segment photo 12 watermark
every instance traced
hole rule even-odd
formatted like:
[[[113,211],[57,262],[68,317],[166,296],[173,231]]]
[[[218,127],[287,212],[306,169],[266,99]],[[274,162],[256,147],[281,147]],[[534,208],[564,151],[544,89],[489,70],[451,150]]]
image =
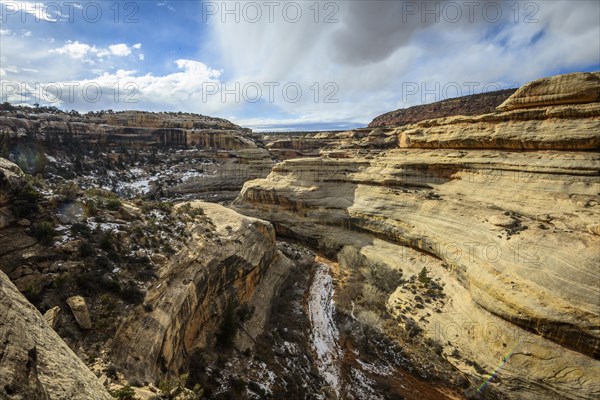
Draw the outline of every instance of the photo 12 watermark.
[[[322,23],[329,24],[339,23],[340,3],[332,1],[280,1],[203,1],[202,6],[202,22],[207,23],[212,21],[223,23],[275,23],[280,22],[292,24],[309,21],[316,24]]]
[[[338,84],[334,82],[314,82],[310,85],[306,85],[296,82],[281,82],[270,81],[266,82],[234,82],[230,83],[220,82],[204,82],[202,85],[202,102],[206,103],[212,100],[219,101],[223,103],[249,103],[266,102],[271,104],[280,102],[291,103],[298,103],[303,100],[309,102],[330,104],[339,102],[337,96],[340,90]]]
[[[139,22],[140,6],[138,2],[102,1],[66,1],[62,2],[54,1],[4,1],[0,2],[0,21],[4,24],[10,22],[31,23],[67,23],[82,22],[89,23],[110,22],[117,24],[134,24]]]
[[[0,83],[0,102],[38,104],[61,105],[74,104],[82,102],[92,104],[101,102],[102,100],[109,101],[115,104],[125,103],[134,104],[139,102],[140,89],[135,82],[115,82],[110,85],[102,85],[96,82],[52,82],[38,83],[40,82],[29,83],[4,81]]]

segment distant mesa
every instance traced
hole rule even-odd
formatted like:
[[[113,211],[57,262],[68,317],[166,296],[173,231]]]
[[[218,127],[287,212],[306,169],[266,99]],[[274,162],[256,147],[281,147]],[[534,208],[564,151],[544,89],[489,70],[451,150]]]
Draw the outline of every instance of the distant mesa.
[[[495,112],[497,107],[505,101],[518,90],[516,89],[502,90],[453,98],[433,103],[395,110],[381,115],[375,118],[369,125],[370,128],[381,127],[394,127],[412,124],[425,120],[460,115],[472,116]]]

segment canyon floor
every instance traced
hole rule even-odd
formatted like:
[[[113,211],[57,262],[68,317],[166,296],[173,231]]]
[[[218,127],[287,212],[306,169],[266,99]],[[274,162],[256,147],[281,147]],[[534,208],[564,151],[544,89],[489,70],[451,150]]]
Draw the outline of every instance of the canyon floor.
[[[84,114],[1,105],[0,115],[0,399],[416,399],[597,399],[600,389],[600,72],[546,77],[513,90],[392,112],[376,118],[369,127],[345,132],[255,133],[225,120],[187,113],[103,112]]]

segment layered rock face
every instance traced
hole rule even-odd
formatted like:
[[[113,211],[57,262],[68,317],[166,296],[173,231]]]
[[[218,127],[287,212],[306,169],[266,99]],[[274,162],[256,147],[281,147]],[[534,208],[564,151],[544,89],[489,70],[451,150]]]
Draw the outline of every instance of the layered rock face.
[[[89,399],[108,400],[112,398],[94,375],[63,341],[54,330],[47,325],[42,316],[21,294],[4,273],[0,271],[0,398],[10,400],[52,400]]]
[[[244,147],[244,141],[235,137],[248,131],[226,120],[193,114],[155,113],[133,111],[113,113],[92,113],[83,115],[60,113],[33,113],[27,114],[22,111],[4,112],[0,127],[8,135],[25,137],[32,134],[39,134],[43,139],[47,136],[59,143],[65,140],[75,138],[98,145],[106,146],[129,145],[147,146],[152,145],[174,146],[179,145],[188,145],[193,142],[212,147],[230,148],[232,149]]]
[[[195,225],[187,249],[180,252],[158,270],[159,278],[146,295],[146,306],[138,309],[121,324],[113,345],[113,358],[126,374],[127,378],[141,381],[154,382],[165,376],[176,376],[187,366],[188,358],[195,351],[213,347],[215,343],[214,335],[225,314],[224,310],[231,304],[256,304],[256,311],[237,340],[242,348],[252,347],[249,343],[262,331],[270,309],[270,303],[292,263],[276,248],[275,233],[271,225],[261,220],[242,216],[222,206],[194,201],[191,206],[196,213],[201,213],[208,223]],[[182,203],[177,207],[187,207]]]
[[[102,187],[113,190],[126,198],[138,195],[165,198],[182,198],[198,195],[210,201],[234,199],[245,181],[266,176],[274,163],[269,153],[250,131],[225,120],[190,114],[133,112],[77,114],[57,113],[26,113],[22,108],[15,111],[2,111],[0,121],[0,144],[8,144],[10,158],[31,174],[43,173],[49,179],[76,178],[82,187]]]
[[[385,151],[362,146],[360,140],[343,150],[343,159],[335,151],[318,158],[292,159],[277,165],[266,179],[247,182],[235,205],[241,212],[271,221],[279,234],[304,241],[334,257],[349,270],[382,264],[410,276],[425,270],[422,282],[439,281],[447,300],[421,302],[418,291],[402,284],[386,300],[387,311],[397,319],[397,331],[405,330],[405,321],[416,320],[425,337],[439,342],[448,361],[470,376],[475,396],[484,396],[492,389],[512,398],[585,399],[600,397],[600,330],[599,284],[600,157],[596,151],[600,146],[600,104],[585,97],[565,105],[561,93],[577,92],[574,83],[587,77],[560,79],[561,85],[536,84],[535,96],[546,99],[543,106],[469,117],[459,116],[426,121],[382,133]],[[524,104],[538,103],[534,100],[518,100]]]

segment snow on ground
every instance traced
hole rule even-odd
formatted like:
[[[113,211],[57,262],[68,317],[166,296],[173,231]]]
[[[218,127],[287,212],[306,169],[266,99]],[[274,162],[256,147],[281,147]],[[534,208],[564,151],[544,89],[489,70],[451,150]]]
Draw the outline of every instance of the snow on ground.
[[[312,326],[311,341],[317,355],[317,368],[326,381],[336,392],[339,397],[340,391],[340,368],[339,361],[341,358],[341,351],[339,345],[339,332],[334,320],[334,285],[327,266],[323,264],[319,264],[314,276],[313,282],[309,292],[308,306],[310,322]]]

